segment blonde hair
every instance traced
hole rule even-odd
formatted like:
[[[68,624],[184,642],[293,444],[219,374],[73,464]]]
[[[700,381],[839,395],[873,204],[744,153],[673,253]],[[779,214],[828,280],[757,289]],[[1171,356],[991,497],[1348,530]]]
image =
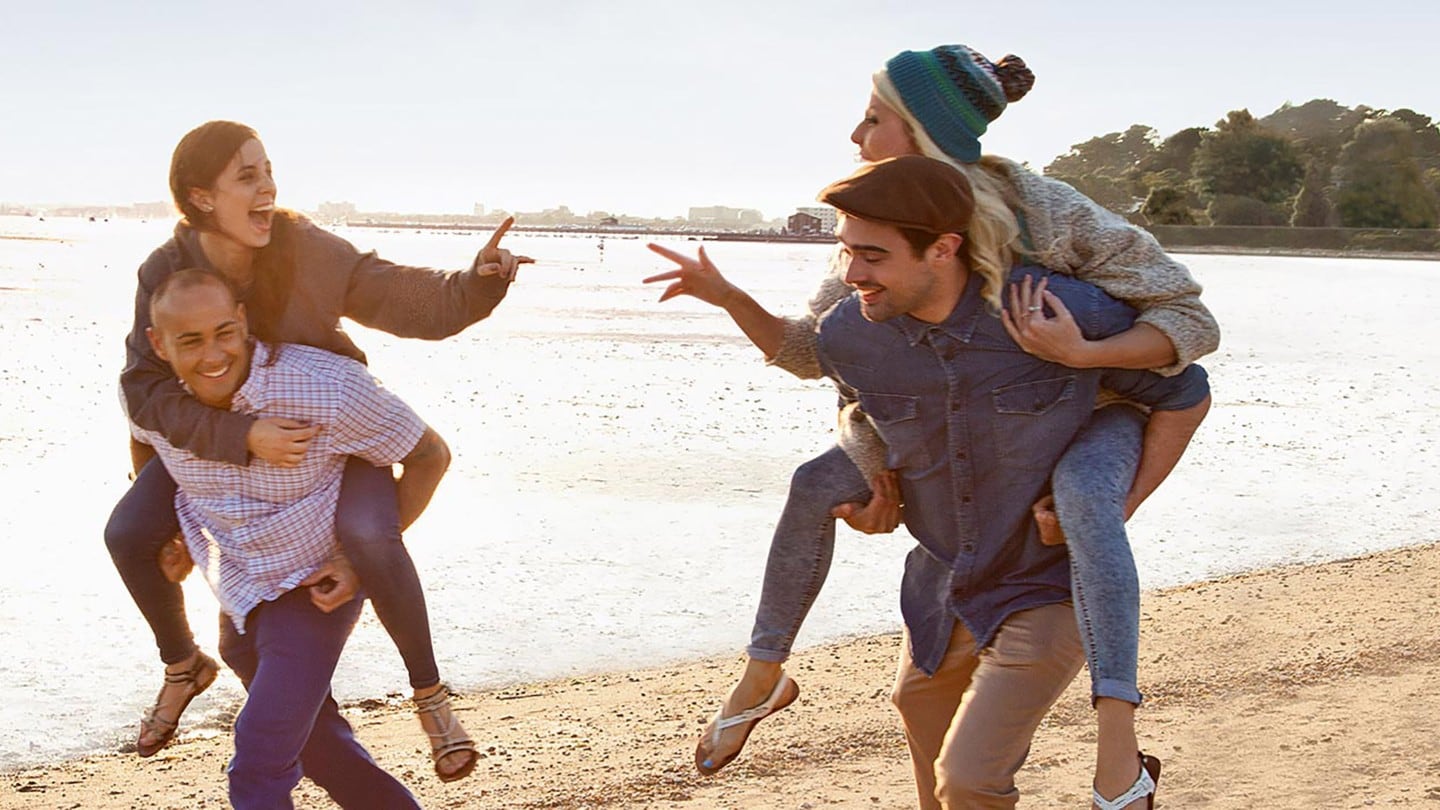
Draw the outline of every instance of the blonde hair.
[[[977,163],[960,162],[939,148],[905,106],[884,69],[874,75],[874,93],[901,118],[919,152],[925,156],[944,161],[964,173],[971,185],[975,206],[962,248],[968,261],[969,269],[982,277],[982,297],[997,310],[1002,306],[1002,291],[1019,252],[1021,231],[1015,212],[1021,205],[1002,158],[986,155]]]

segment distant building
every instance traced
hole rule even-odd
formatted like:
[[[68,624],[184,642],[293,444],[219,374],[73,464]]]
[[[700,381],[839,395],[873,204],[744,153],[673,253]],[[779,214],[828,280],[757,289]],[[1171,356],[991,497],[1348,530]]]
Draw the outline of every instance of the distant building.
[[[147,219],[166,219],[175,215],[175,210],[171,202],[165,201],[163,202],[138,202],[131,205],[132,216]]]
[[[316,209],[317,218],[321,221],[331,223],[346,222],[357,218],[358,210],[354,204],[347,202],[322,202]]]
[[[688,224],[695,226],[726,227],[730,228],[741,227],[752,227],[763,223],[763,213],[754,209],[741,209],[722,206],[708,206],[689,208]]]
[[[477,202],[473,206],[473,216],[480,217],[485,216],[486,210],[485,204]]]
[[[795,235],[823,233],[821,219],[808,213],[798,212],[788,218],[786,224],[786,233]]]
[[[818,232],[828,233],[833,231],[837,224],[837,213],[834,208],[826,206],[797,207],[797,213],[806,214],[815,218],[821,223]]]

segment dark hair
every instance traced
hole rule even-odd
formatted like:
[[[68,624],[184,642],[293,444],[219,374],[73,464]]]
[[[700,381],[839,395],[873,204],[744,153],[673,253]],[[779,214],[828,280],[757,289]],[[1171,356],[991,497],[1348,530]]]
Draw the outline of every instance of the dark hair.
[[[911,249],[914,258],[919,259],[923,257],[926,250],[938,240],[940,235],[923,230],[896,226]],[[970,246],[971,242],[967,234],[960,234],[962,241],[957,254],[967,269],[973,267]]]
[[[252,139],[258,139],[258,135],[250,126],[230,121],[217,120],[205,123],[187,133],[180,141],[173,152],[169,176],[169,183],[173,201],[186,220],[193,226],[202,230],[209,227],[211,216],[196,207],[188,198],[191,188],[212,188],[222,172],[243,144]]]
[[[191,267],[178,270],[166,277],[157,285],[150,298],[150,319],[153,326],[155,319],[155,312],[163,301],[170,296],[187,290],[210,285],[219,286],[227,292],[233,303],[240,304],[240,297],[232,281],[220,272],[204,268]],[[267,348],[267,358],[264,366],[272,366],[279,358],[283,344],[262,341]],[[259,339],[254,336],[254,331],[249,329],[252,341]]]
[[[162,302],[173,294],[204,286],[216,285],[225,290],[234,302],[239,302],[239,297],[231,281],[219,272],[204,268],[190,267],[175,271],[162,280],[150,295],[149,312],[151,323],[155,322],[155,314]]]
[[[939,235],[925,230],[896,226],[905,240],[909,244],[914,258],[918,259],[922,257],[927,249],[938,240]]]

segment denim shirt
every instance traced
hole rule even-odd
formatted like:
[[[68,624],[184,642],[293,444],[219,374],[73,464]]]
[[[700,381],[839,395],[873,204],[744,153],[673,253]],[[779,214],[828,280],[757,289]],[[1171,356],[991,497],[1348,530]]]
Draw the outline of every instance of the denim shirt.
[[[1014,612],[1069,600],[1070,574],[1065,547],[1041,545],[1030,508],[1048,490],[1050,474],[1072,439],[1090,417],[1100,386],[1158,410],[1179,410],[1198,404],[1208,393],[1207,375],[1198,365],[1168,379],[1148,371],[1067,368],[1026,354],[1007,334],[998,316],[981,298],[979,276],[972,273],[958,305],[943,323],[932,325],[904,315],[877,324],[863,318],[857,295],[840,302],[819,322],[819,360],[826,374],[856,395],[888,447],[887,466],[898,471],[907,527],[918,542],[906,560],[901,603],[916,666],[932,675],[944,656],[956,618],[963,622],[983,650],[1006,618]],[[1049,277],[1049,289],[1065,303],[1087,338],[1097,339],[1127,330],[1137,313],[1094,286],[1041,268],[1021,267],[1010,278]]]

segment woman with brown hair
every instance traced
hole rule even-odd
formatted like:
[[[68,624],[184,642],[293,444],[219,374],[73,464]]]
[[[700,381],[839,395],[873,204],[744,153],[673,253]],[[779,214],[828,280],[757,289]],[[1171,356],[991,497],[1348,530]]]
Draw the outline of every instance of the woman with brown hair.
[[[487,317],[504,297],[519,265],[532,260],[497,247],[510,222],[503,223],[465,271],[443,271],[395,264],[357,249],[296,212],[276,208],[276,186],[265,148],[252,128],[230,121],[210,121],[184,135],[173,153],[169,181],[173,200],[183,216],[171,237],[140,266],[134,326],[126,341],[127,363],[121,377],[122,398],[132,422],[201,458],[242,466],[265,463],[292,467],[302,459],[317,428],[287,419],[263,419],[205,406],[188,393],[146,340],[151,294],[168,275],[191,266],[222,274],[236,289],[249,314],[252,334],[263,341],[305,344],[364,361],[365,356],[340,326],[341,317],[403,337],[441,339]],[[406,664],[422,726],[430,737],[436,772],[445,781],[462,778],[474,768],[479,755],[453,713],[434,658],[423,591],[401,536],[393,472],[351,457],[347,463],[335,516],[339,541]],[[141,757],[153,755],[173,738],[182,711],[216,678],[217,664],[197,648],[185,615],[182,589],[161,571],[156,557],[179,532],[174,512],[175,483],[145,445],[132,445],[135,482],[113,511],[105,530],[105,541],[118,571],[154,634],[165,669],[165,683],[142,723],[136,747]]]

